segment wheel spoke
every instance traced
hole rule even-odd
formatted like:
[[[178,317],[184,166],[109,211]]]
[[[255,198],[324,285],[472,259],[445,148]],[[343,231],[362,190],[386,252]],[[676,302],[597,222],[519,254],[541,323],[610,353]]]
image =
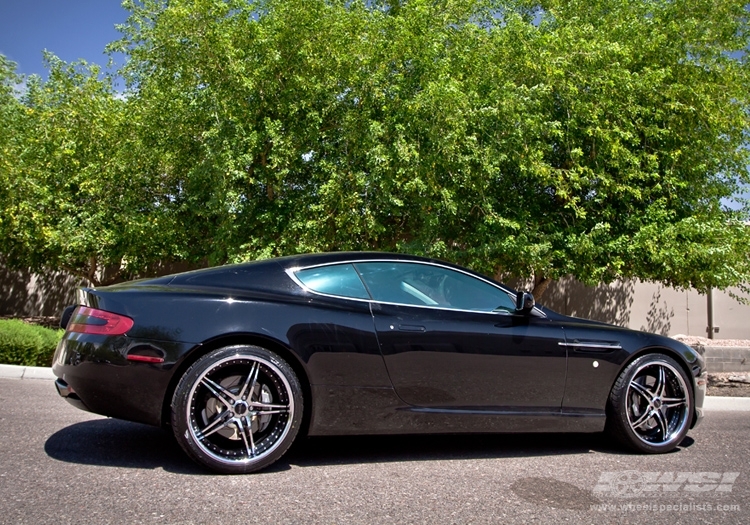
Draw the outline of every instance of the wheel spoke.
[[[279,410],[270,410],[256,411],[252,412],[253,417],[254,416],[259,416],[275,414],[279,414],[288,413],[288,409],[283,409]]]
[[[236,424],[239,432],[242,437],[247,454],[248,458],[256,456],[256,450],[253,436],[252,431],[252,422],[247,420],[247,418],[244,418],[244,424],[240,419],[236,420]]]
[[[655,384],[653,388],[653,392],[654,396],[663,397],[666,387],[666,381],[665,370],[663,366],[658,366],[658,376]]]
[[[683,397],[684,398],[662,398],[662,406],[669,408],[674,408],[678,407],[687,403],[687,399]]]
[[[228,412],[224,411],[216,416],[212,422],[207,425],[204,429],[200,430],[197,435],[199,439],[204,439],[216,432],[226,427],[233,422],[231,418],[227,418]]]
[[[284,409],[288,410],[288,405],[271,404],[259,402],[248,402],[248,406],[252,408],[269,409]]]
[[[222,386],[213,381],[207,377],[203,377],[202,384],[213,393],[215,397],[225,405],[228,409],[232,408],[232,401],[236,400],[235,396],[230,392]]]
[[[652,418],[653,414],[651,411],[647,411],[639,417],[636,421],[630,423],[634,430],[640,427]],[[628,414],[629,418],[630,420],[630,414]]]
[[[246,392],[250,391],[247,397],[251,396],[256,384],[260,366],[258,362],[254,362],[252,367],[237,397],[244,400],[246,397]]]
[[[665,441],[667,440],[668,425],[665,417],[661,410],[655,410],[654,412],[655,418],[658,424],[662,434],[662,440]]]
[[[648,403],[652,400],[654,396],[645,386],[638,383],[636,379],[630,382],[630,386],[634,391],[642,396]]]

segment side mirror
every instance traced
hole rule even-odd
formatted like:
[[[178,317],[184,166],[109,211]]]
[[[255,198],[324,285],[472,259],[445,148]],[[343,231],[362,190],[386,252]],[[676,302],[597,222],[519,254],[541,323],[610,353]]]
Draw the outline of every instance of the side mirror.
[[[522,292],[517,292],[516,305],[516,313],[528,314],[534,308],[535,302],[534,298],[532,294],[528,292]]]

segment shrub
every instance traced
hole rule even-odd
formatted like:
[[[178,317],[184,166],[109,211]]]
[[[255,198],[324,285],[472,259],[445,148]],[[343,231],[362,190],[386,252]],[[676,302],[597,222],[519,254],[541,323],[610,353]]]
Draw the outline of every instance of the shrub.
[[[55,349],[63,334],[64,330],[54,330],[35,325],[31,325],[15,319],[0,320],[0,363],[28,366],[50,366]]]

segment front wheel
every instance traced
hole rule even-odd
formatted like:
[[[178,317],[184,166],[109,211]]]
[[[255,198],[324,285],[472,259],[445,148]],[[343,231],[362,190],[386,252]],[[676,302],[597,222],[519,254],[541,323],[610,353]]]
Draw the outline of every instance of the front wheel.
[[[241,345],[222,348],[203,356],[188,369],[179,382],[173,397],[171,422],[176,439],[191,458],[209,469],[223,473],[248,473],[264,468],[279,459],[294,441],[300,426],[303,410],[303,399],[300,384],[292,368],[278,355],[261,347]]]
[[[627,446],[640,452],[649,453],[666,453],[676,448],[688,432],[694,409],[694,396],[690,380],[681,366],[672,358],[662,354],[649,354],[637,358],[622,371],[611,391],[608,405],[607,428],[613,436]]]

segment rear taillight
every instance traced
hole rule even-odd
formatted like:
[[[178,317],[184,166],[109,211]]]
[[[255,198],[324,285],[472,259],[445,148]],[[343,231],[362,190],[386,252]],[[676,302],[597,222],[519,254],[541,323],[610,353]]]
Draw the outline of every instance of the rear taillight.
[[[73,313],[69,323],[67,327],[67,331],[87,334],[108,335],[113,336],[122,335],[132,328],[134,321],[129,317],[93,308],[89,307],[79,306]]]

